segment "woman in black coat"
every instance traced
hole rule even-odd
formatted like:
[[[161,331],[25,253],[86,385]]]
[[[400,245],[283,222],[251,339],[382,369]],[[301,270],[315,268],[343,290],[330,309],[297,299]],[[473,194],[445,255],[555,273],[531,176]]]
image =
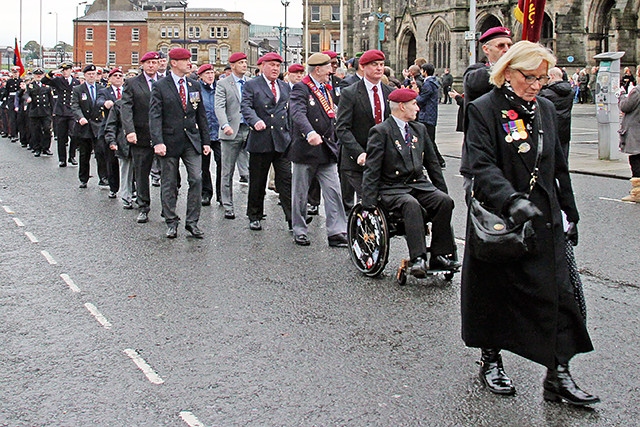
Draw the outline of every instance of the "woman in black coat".
[[[544,400],[563,401],[576,405],[587,405],[598,402],[599,398],[584,392],[575,384],[568,370],[568,362],[575,354],[591,351],[593,347],[571,285],[565,251],[566,238],[577,244],[577,223],[579,219],[568,170],[557,135],[556,114],[553,106],[548,100],[535,97],[548,79],[548,69],[555,65],[555,57],[540,44],[522,41],[515,44],[493,67],[490,80],[495,87],[491,92],[470,103],[468,108],[469,126],[467,134],[468,154],[474,180],[474,195],[487,208],[511,218],[513,223],[523,223],[531,218],[536,235],[537,252],[515,261],[484,262],[474,257],[466,245],[462,273],[462,336],[467,346],[482,348],[480,379],[493,393],[510,395],[515,393],[515,388],[503,368],[500,350],[506,349],[549,368],[544,383]],[[537,181],[530,191],[530,183],[538,149],[538,133],[543,130],[543,144]],[[566,235],[563,227],[562,210],[570,223]]]

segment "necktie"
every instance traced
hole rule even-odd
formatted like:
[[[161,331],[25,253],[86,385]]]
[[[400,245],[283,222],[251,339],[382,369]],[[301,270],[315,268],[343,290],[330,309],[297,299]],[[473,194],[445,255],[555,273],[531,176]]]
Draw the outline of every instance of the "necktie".
[[[180,89],[179,87],[179,92],[182,104],[183,110],[185,110],[185,112],[187,107],[186,100],[186,94],[184,86],[184,79],[180,78],[178,82]]]
[[[242,97],[243,90],[243,86],[245,82],[245,80],[244,79],[240,79],[241,80],[238,80],[239,85],[240,83],[240,96]]]
[[[149,88],[151,91],[154,83],[155,83],[155,79],[149,79]]]
[[[321,83],[323,84],[320,84],[320,89],[325,98],[328,100],[327,92],[326,89],[325,84]]]
[[[118,86],[117,91],[116,98],[119,99],[121,99],[121,90]]]
[[[412,137],[409,125],[408,126],[408,122],[405,126],[405,142],[407,146],[410,146],[411,144]]]
[[[92,101],[96,101],[95,100],[94,86],[93,85],[89,85],[90,93],[90,94]]]
[[[275,85],[275,81],[271,81],[271,90],[274,96],[274,100],[275,99],[277,103],[277,100],[278,98],[276,89]]]
[[[380,99],[378,93],[378,88],[377,86],[373,86],[374,111],[374,115],[375,123],[378,124],[382,122],[382,111]]]

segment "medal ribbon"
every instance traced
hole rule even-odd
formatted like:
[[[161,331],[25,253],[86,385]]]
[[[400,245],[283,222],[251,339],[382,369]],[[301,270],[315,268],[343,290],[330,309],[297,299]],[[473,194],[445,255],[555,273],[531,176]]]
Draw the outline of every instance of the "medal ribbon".
[[[329,118],[335,118],[334,106],[332,98],[330,92],[327,91],[327,97],[325,97],[319,89],[314,83],[312,79],[307,75],[302,80],[311,90],[318,100]]]

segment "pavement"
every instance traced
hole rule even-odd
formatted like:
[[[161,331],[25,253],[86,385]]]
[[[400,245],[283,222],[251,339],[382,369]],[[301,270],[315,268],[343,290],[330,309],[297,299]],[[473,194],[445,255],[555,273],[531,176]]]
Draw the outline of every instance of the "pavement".
[[[598,131],[595,104],[575,104],[572,113],[572,139],[570,144],[569,165],[570,171],[574,173],[623,179],[630,179],[631,173],[626,154],[620,154],[620,160],[602,160],[598,158]],[[457,105],[451,104],[440,104],[439,109],[439,117],[436,138],[439,150],[444,157],[460,158],[462,142],[462,133],[454,131],[456,122]]]

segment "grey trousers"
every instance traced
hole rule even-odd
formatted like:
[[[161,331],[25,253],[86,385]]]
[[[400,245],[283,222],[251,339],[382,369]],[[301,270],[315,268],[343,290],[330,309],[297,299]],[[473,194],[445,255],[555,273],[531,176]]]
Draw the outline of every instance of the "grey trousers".
[[[132,158],[119,158],[120,178],[120,184],[119,195],[122,201],[130,203],[132,202],[133,188],[134,171],[133,162]]]
[[[248,135],[249,128],[245,125],[241,125],[235,139],[231,140],[221,139],[221,149],[222,179],[221,192],[223,207],[227,210],[233,210],[233,178],[236,164],[241,153],[246,151],[243,147]],[[248,160],[247,162],[246,176],[248,176]]]
[[[200,216],[201,208],[202,176],[201,161],[201,156],[190,143],[189,146],[185,148],[180,157],[176,157],[158,156],[160,161],[161,171],[161,192],[162,212],[167,224],[177,223],[179,219],[176,213],[178,176],[180,160],[181,158],[187,170],[187,178],[189,186],[187,197],[187,207],[185,225],[197,225]]]
[[[308,192],[311,181],[315,177],[319,182],[324,203],[326,221],[327,235],[332,236],[347,233],[347,220],[343,204],[337,164],[333,163],[319,165],[296,163],[292,163],[292,218],[293,232],[296,236],[308,234],[306,221]]]

